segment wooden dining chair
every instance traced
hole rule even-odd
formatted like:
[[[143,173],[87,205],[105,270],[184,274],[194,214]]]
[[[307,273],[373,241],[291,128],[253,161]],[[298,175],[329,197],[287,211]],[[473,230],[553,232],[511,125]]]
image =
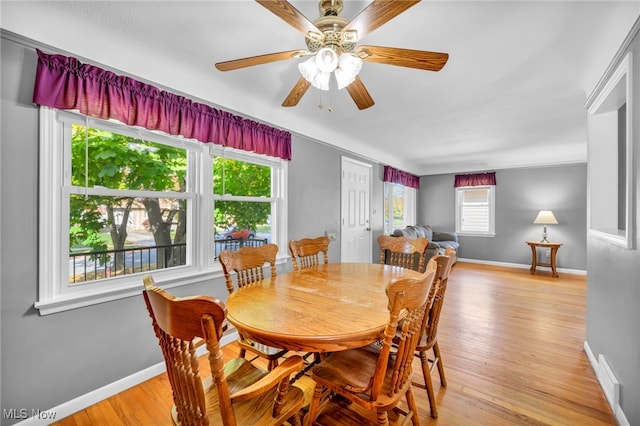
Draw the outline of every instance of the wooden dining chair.
[[[434,264],[438,267],[433,288],[435,292],[432,305],[427,312],[423,321],[421,336],[416,348],[415,355],[420,358],[421,362],[424,384],[414,381],[413,384],[426,390],[430,406],[431,418],[437,418],[438,414],[431,374],[436,367],[438,370],[441,386],[446,387],[447,383],[441,354],[437,339],[438,324],[450,273],[456,254],[455,250],[449,247],[445,251],[445,255],[434,255],[427,264]],[[432,353],[432,357],[427,356],[430,350]]]
[[[427,238],[415,238],[381,235],[377,238],[380,250],[380,263],[412,269],[422,273],[424,270],[425,255],[429,242]]]
[[[323,264],[328,264],[328,250],[330,241],[327,235],[315,238],[305,238],[298,240],[293,240],[289,241],[289,249],[292,260],[293,270],[306,269]]]
[[[302,357],[295,355],[290,357],[279,366],[268,372],[259,369],[243,358],[236,358],[224,363],[219,341],[222,335],[222,325],[226,316],[225,304],[217,299],[207,296],[198,296],[179,298],[155,286],[151,276],[145,275],[143,296],[152,321],[153,328],[159,341],[173,394],[174,405],[170,412],[175,425],[198,425],[221,424],[225,426],[246,425],[280,425],[287,420],[293,425],[301,425],[298,413],[304,403],[304,395],[301,389],[289,385],[289,378],[303,367]],[[202,380],[195,348],[195,340],[204,341],[207,348],[211,377]]]
[[[292,261],[293,270],[296,271],[303,269],[308,269],[323,264],[328,264],[328,250],[330,242],[328,236],[322,236],[315,238],[305,238],[298,240],[289,240],[289,249]],[[313,353],[309,352],[303,355],[303,358],[306,362],[312,355],[316,363],[319,362],[321,357],[319,353]]]
[[[305,419],[305,426],[312,426],[320,413],[330,404],[336,403],[336,399],[327,396],[333,392],[350,402],[344,409],[354,406],[360,407],[376,416],[378,425],[389,425],[389,412],[397,408],[400,401],[404,396],[408,407],[405,420],[410,419],[414,425],[419,425],[418,412],[411,381],[414,352],[420,336],[421,327],[425,313],[430,303],[429,299],[430,289],[433,283],[436,271],[432,269],[426,272],[419,278],[396,278],[387,285],[386,292],[388,300],[389,320],[379,341],[368,346],[332,353],[311,369],[311,377],[317,383],[308,413]],[[400,339],[395,346],[393,342],[400,321],[402,325],[399,331]]]
[[[230,295],[237,288],[253,284],[265,278],[265,264],[269,267],[271,277],[275,277],[277,272],[275,267],[278,245],[270,243],[257,247],[243,247],[235,251],[227,250],[221,252],[218,258],[222,266],[227,289]],[[286,354],[287,350],[273,347],[255,342],[239,334],[238,344],[240,348],[240,357],[244,358],[247,351],[267,360],[269,371],[278,365],[278,360]],[[233,276],[237,277],[234,285]]]

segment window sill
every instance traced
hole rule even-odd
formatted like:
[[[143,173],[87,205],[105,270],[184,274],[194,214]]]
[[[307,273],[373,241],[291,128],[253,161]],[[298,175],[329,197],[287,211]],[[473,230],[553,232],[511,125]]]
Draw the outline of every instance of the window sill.
[[[143,288],[142,277],[148,273],[153,273],[157,281],[162,283],[162,288],[167,289],[189,285],[223,277],[223,271],[217,262],[214,267],[204,271],[185,272],[185,270],[179,268],[173,271],[168,270],[161,273],[152,271],[143,273],[133,274],[126,281],[124,285],[106,290],[96,287],[84,289],[82,291],[60,294],[48,299],[35,302],[34,307],[39,310],[40,315],[47,315],[125,298],[140,295]],[[278,266],[289,263],[289,256],[279,256],[276,262]]]
[[[609,242],[616,245],[629,249],[633,249],[633,239],[631,238],[631,234],[623,231],[617,230],[589,229],[589,234],[595,237]]]
[[[456,232],[458,236],[471,237],[482,237],[493,238],[497,235],[494,233],[474,233]]]
[[[117,288],[113,288],[106,290],[99,288],[87,289],[80,292],[61,294],[46,300],[34,302],[34,307],[39,310],[40,315],[47,315],[106,302],[112,301],[134,296],[140,295],[143,288],[142,278],[146,273],[140,273],[138,274],[132,274],[126,284]],[[163,283],[162,288],[172,288],[197,283],[223,276],[221,269],[217,269],[189,274],[177,274],[165,275],[165,279],[161,279]]]

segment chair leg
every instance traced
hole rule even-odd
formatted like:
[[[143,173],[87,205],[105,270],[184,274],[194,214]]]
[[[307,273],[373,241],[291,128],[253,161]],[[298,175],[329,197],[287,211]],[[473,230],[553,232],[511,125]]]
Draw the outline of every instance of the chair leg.
[[[409,411],[412,417],[411,418],[413,426],[420,426],[420,422],[418,413],[418,409],[412,387],[409,387],[406,393],[406,398]]]
[[[437,359],[437,366],[439,374],[441,385],[441,386],[446,387],[447,383],[445,375],[444,368],[441,355],[439,348],[438,343],[436,342],[433,348],[435,359]]]
[[[388,416],[386,411],[382,411],[377,413],[377,424],[380,426],[387,426],[389,425]]]
[[[431,416],[434,419],[438,417],[437,409],[435,399],[432,380],[431,375],[430,368],[426,351],[420,351],[420,357],[422,366],[423,376],[428,397],[430,406]]]
[[[301,426],[300,418],[299,414],[295,414],[295,415],[287,420],[290,425],[293,426]]]
[[[304,426],[313,426],[314,423],[319,413],[320,404],[323,391],[323,386],[318,384],[315,387],[314,392],[308,413],[306,415],[304,421]]]

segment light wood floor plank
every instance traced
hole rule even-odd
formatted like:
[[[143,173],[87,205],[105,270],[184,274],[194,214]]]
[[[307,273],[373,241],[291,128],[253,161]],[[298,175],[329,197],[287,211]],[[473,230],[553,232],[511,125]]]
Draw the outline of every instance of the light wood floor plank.
[[[448,387],[441,387],[435,371],[433,376],[439,415],[437,420],[431,419],[425,389],[414,388],[422,425],[563,425],[616,425],[615,420],[584,352],[586,304],[586,277],[562,273],[559,278],[553,278],[543,270],[532,276],[527,269],[507,268],[458,262],[454,267],[450,278],[440,323],[439,340],[448,382]],[[171,391],[167,377],[163,374],[62,420],[56,424],[61,426],[92,425],[170,425]],[[329,426],[360,426],[367,424],[345,407],[338,407],[334,412],[322,414],[318,422]],[[237,356],[238,346],[231,344],[224,348],[225,360]],[[314,384],[305,377],[299,386],[310,392]],[[207,359],[201,358],[202,374],[208,373]],[[419,374],[420,368],[417,359],[413,367]],[[415,381],[422,381],[421,375],[415,374]]]

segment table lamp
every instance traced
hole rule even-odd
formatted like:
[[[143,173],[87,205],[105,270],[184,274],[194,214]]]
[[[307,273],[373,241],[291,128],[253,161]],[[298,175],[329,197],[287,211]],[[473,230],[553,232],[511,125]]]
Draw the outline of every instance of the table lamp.
[[[543,234],[543,238],[540,242],[548,243],[547,224],[558,224],[558,222],[554,215],[552,211],[548,210],[540,210],[533,223],[536,224],[543,224],[544,226]]]

